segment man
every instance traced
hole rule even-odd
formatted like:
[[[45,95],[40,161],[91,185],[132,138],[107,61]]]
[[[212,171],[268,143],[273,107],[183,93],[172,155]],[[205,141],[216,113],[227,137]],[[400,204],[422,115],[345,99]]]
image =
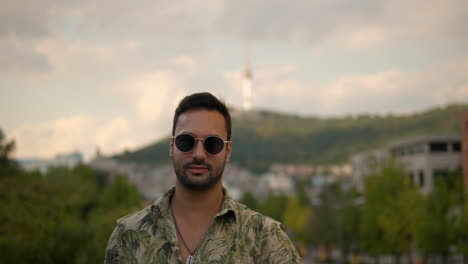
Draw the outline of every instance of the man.
[[[161,198],[148,207],[140,211],[117,220],[117,226],[111,236],[107,247],[105,263],[302,263],[301,258],[280,223],[253,211],[233,200],[222,185],[222,176],[225,165],[229,160],[232,152],[231,131],[231,117],[225,104],[209,93],[196,93],[184,98],[176,109],[173,121],[172,135],[169,150],[176,176],[175,187],[170,190]]]

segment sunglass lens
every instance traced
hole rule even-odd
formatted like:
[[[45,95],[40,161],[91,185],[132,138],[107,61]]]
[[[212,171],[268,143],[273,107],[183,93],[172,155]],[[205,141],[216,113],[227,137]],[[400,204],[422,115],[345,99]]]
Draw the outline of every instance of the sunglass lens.
[[[193,136],[186,134],[179,134],[175,139],[175,144],[178,149],[183,152],[187,152],[193,149],[193,148],[195,144],[195,139]]]
[[[224,141],[221,138],[217,137],[207,137],[204,141],[204,145],[205,149],[209,154],[214,155],[220,153],[223,149],[224,145]]]

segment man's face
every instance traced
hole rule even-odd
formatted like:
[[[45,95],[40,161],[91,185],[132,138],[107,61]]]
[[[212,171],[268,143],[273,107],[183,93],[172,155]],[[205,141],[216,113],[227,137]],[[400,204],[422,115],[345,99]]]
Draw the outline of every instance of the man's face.
[[[170,156],[172,157],[174,169],[179,183],[190,189],[197,190],[206,190],[218,183],[221,178],[225,165],[229,161],[232,146],[231,143],[226,144],[221,152],[215,155],[211,155],[205,152],[202,141],[197,141],[195,146],[190,152],[181,152],[174,144],[174,140],[172,140],[170,146]],[[184,133],[190,134],[197,138],[205,138],[209,136],[217,136],[227,141],[227,134],[225,120],[222,114],[216,111],[200,109],[187,111],[181,114],[176,122],[175,136]]]

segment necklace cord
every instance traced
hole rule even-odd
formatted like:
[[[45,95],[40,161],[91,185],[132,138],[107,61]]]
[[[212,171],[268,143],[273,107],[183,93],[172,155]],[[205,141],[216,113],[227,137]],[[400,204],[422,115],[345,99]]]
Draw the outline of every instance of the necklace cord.
[[[177,233],[181,240],[184,246],[190,254],[192,257],[197,250],[200,244],[197,245],[197,246],[193,251],[191,250],[190,249],[186,243],[181,233],[177,224],[176,218],[175,218],[172,206],[172,196],[169,202],[170,202],[170,209],[172,217],[174,221],[174,225]],[[218,209],[218,213],[220,210],[224,202],[224,196]],[[211,222],[210,224],[210,228],[212,226],[216,217],[216,215]],[[208,230],[210,229],[209,227]],[[200,240],[199,243],[201,242]]]
[[[172,202],[171,204],[171,213],[174,220],[174,222],[175,228],[177,233],[181,239],[182,242],[184,246],[190,254],[191,255],[193,256],[198,247],[198,245],[192,252],[188,246],[185,241],[178,227],[176,219],[174,215],[172,207]]]

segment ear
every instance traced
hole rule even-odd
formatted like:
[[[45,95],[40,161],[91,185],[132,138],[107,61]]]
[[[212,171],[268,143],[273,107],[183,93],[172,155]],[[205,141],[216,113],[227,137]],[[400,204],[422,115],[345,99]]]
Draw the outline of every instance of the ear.
[[[228,142],[226,145],[226,149],[225,162],[228,163],[230,159],[232,151],[232,141]]]
[[[171,139],[169,147],[169,154],[172,159],[173,156],[174,141],[173,139],[172,139]]]

